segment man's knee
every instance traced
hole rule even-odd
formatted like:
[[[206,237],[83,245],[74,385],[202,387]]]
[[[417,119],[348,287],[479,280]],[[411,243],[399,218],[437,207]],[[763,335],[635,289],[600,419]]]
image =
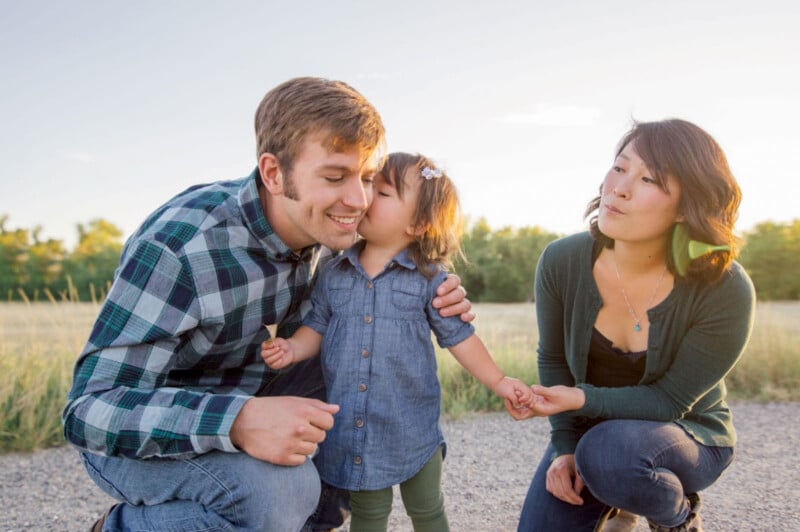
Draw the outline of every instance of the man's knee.
[[[293,467],[283,467],[256,461],[247,471],[243,480],[240,500],[236,501],[237,509],[234,514],[244,519],[243,528],[257,530],[299,530],[317,507],[321,488],[318,473],[310,460],[302,465]]]

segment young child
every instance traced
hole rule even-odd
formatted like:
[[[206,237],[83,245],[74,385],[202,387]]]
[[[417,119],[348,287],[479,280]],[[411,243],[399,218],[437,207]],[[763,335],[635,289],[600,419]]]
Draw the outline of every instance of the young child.
[[[523,409],[533,398],[530,388],[520,381],[503,375],[470,324],[462,322],[459,317],[443,318],[430,304],[454,254],[460,253],[461,216],[456,191],[450,179],[424,156],[393,152],[375,179],[374,201],[357,229],[363,239],[331,262],[321,274],[312,294],[313,308],[300,329],[289,339],[276,338],[263,344],[261,357],[275,370],[320,354],[329,401],[340,406],[334,425],[320,447],[316,465],[324,482],[351,491],[351,531],[386,530],[392,503],[392,486],[399,483],[403,502],[416,531],[449,531],[440,484],[445,445],[439,422],[441,396],[431,332],[475,378],[517,408]]]

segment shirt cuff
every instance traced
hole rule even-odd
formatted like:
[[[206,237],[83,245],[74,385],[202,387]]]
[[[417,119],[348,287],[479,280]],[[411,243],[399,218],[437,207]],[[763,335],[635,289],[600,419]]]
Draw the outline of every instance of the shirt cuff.
[[[252,396],[208,395],[202,402],[192,429],[191,440],[195,452],[202,454],[215,450],[226,452],[241,452],[230,440],[230,430],[235,419],[244,404]]]

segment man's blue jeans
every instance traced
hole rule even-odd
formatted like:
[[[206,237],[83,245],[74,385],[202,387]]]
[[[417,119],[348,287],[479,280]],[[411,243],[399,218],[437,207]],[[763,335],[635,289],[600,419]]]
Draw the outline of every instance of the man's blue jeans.
[[[637,420],[609,420],[592,427],[581,438],[575,453],[576,465],[586,487],[581,494],[583,505],[575,506],[557,499],[546,491],[546,474],[551,462],[552,445],[548,447],[531,483],[520,517],[519,532],[560,531],[592,531],[605,506],[620,508],[648,518],[661,525],[674,527],[684,522],[690,510],[685,495],[699,492],[714,483],[732,461],[734,452],[732,447],[712,447],[699,444],[677,424]]]
[[[140,460],[100,456],[83,452],[84,463],[90,476],[99,487],[116,499],[126,503],[116,507],[106,522],[103,530],[122,531],[220,531],[224,530],[292,532],[335,528],[343,523],[342,509],[347,507],[347,492],[321,484],[316,468],[311,461],[296,467],[278,466],[257,460],[243,453],[212,452],[189,459],[156,459]],[[317,357],[286,372],[258,395],[291,395],[324,399],[325,391]]]
[[[240,453],[212,452],[186,460],[164,459],[139,460],[83,454],[85,464],[91,478],[107,493],[116,499],[128,503],[117,506],[107,520],[104,530],[121,531],[266,531],[297,532],[316,507],[320,492],[320,482],[314,465],[309,461],[298,467],[275,466]]]

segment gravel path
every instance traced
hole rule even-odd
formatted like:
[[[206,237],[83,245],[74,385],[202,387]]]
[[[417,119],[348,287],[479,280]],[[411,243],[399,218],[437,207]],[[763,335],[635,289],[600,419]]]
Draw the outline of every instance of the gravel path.
[[[735,403],[733,408],[740,439],[735,462],[717,483],[703,494],[703,516],[706,531],[800,531],[800,469],[796,453],[800,445],[800,403],[765,404]],[[504,414],[481,414],[443,423],[443,429],[449,445],[445,463],[444,484],[448,514],[453,531],[513,531],[530,479],[547,442],[548,424],[544,418],[515,423]],[[95,518],[113,502],[89,480],[74,450],[65,447],[32,453],[0,456],[0,531],[86,531]],[[396,493],[389,529],[398,531],[411,530]],[[637,530],[646,530],[644,519]]]

